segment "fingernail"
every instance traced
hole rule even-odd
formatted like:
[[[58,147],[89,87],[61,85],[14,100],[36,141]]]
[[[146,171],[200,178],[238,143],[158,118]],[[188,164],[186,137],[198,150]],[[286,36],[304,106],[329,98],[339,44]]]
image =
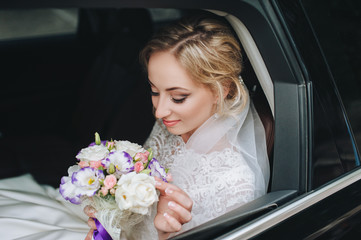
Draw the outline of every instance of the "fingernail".
[[[173,190],[172,189],[166,188],[165,191],[167,194],[172,194],[173,192]]]
[[[175,204],[173,201],[169,201],[171,202],[168,202],[168,206],[172,208],[175,208],[176,205]]]
[[[157,181],[155,183],[156,186],[161,186],[161,182]]]
[[[165,218],[169,218],[169,215],[165,212],[163,215]]]

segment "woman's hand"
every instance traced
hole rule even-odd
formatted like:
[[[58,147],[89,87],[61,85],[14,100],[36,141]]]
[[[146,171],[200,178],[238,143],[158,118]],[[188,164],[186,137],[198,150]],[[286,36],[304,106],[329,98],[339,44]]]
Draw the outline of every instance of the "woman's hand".
[[[176,186],[172,184],[164,182],[156,178],[156,187],[160,192],[159,200],[158,205],[157,214],[154,220],[154,224],[158,232],[159,239],[166,239],[170,233],[177,232],[181,230],[182,225],[188,222],[192,219],[191,213],[193,202],[191,198],[182,190]]]
[[[84,212],[88,217],[89,215],[88,224],[90,228],[91,228],[86,237],[85,240],[91,240],[93,235],[94,230],[96,230],[97,229],[95,224],[94,217],[95,219],[95,214],[96,210],[92,207],[88,205],[84,208]]]

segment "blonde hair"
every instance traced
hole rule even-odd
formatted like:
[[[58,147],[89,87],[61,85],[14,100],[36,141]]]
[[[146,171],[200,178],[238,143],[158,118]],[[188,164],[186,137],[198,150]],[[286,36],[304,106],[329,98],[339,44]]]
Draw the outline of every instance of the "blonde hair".
[[[218,19],[206,17],[197,17],[195,18],[185,18],[180,21],[161,30],[152,38],[140,53],[140,60],[147,71],[149,60],[152,54],[163,51],[172,53],[178,61],[186,70],[193,80],[197,83],[203,84],[209,87],[218,97],[217,113],[220,115],[233,115],[242,111],[247,101],[248,94],[243,84],[241,84],[239,78],[242,68],[242,59],[240,46],[229,27],[224,23]],[[223,93],[227,93],[226,97]]]

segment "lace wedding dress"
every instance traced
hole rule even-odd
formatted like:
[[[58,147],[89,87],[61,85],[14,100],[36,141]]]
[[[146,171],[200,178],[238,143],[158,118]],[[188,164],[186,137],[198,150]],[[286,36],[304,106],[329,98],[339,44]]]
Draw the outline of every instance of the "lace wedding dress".
[[[190,138],[185,144],[181,137],[170,134],[162,123],[157,121],[145,146],[152,148],[156,157],[169,171],[173,177],[173,183],[185,191],[193,199],[192,220],[188,223],[182,226],[182,232],[215,218],[261,196],[266,193],[269,177],[269,167],[263,126],[257,114],[252,105],[247,104],[246,108],[240,115],[233,117],[221,118],[215,115],[205,122]],[[152,215],[135,229],[134,239],[157,239],[157,234],[153,226],[155,210]]]

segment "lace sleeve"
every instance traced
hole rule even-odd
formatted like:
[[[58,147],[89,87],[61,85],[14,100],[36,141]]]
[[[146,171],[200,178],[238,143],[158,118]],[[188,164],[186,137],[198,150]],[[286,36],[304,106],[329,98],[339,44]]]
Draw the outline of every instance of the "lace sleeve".
[[[229,149],[222,150],[224,151],[200,155],[194,153],[190,155],[184,155],[183,157],[187,164],[182,164],[183,161],[175,161],[172,167],[172,171],[174,178],[174,183],[187,192],[194,202],[192,213],[192,221],[182,227],[182,231],[184,231],[224,214],[254,199],[255,197],[255,176],[241,155]],[[195,159],[192,161],[188,160]]]
[[[255,186],[256,181],[254,172],[249,165],[242,154],[228,147],[222,149],[222,150],[204,154],[198,153],[190,149],[188,149],[180,137],[169,133],[161,123],[156,123],[145,145],[152,148],[156,157],[164,166],[168,168],[173,177],[173,183],[185,191],[193,201],[192,220],[188,223],[182,226],[182,232],[206,222],[253,200],[257,197]],[[147,231],[141,230],[138,232],[144,236],[149,229]],[[148,219],[147,225],[151,224],[152,219]]]

